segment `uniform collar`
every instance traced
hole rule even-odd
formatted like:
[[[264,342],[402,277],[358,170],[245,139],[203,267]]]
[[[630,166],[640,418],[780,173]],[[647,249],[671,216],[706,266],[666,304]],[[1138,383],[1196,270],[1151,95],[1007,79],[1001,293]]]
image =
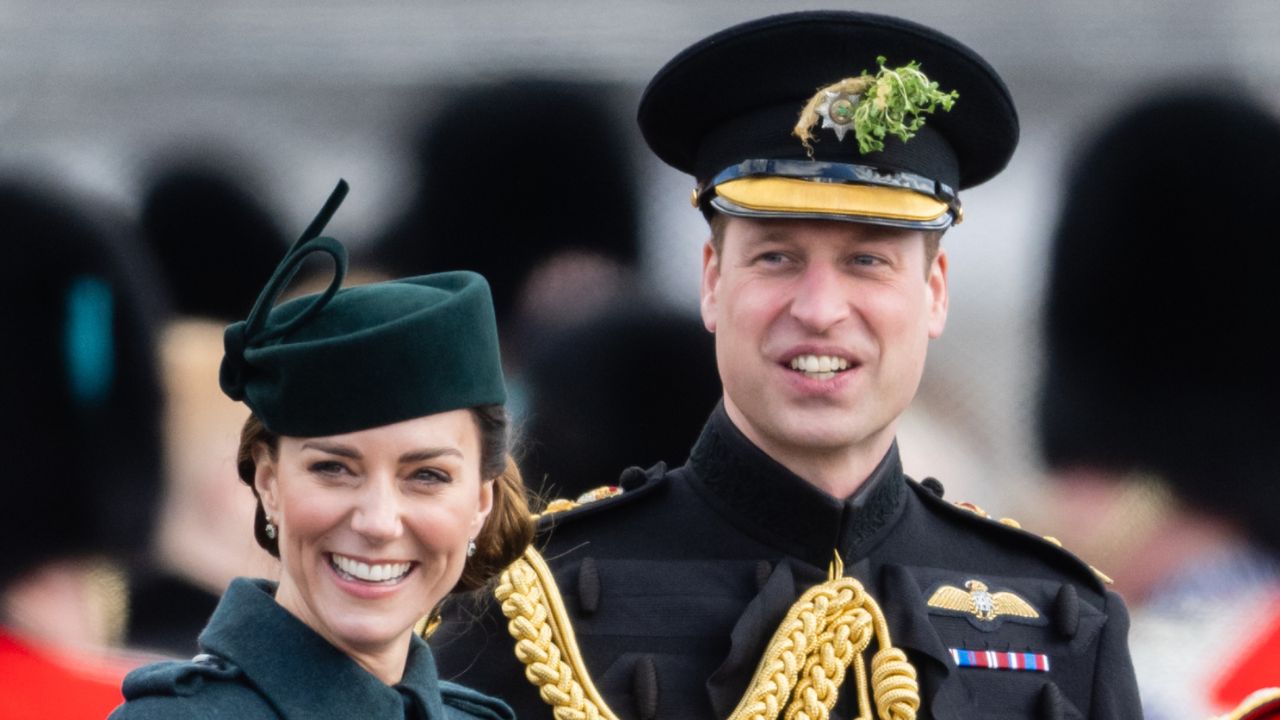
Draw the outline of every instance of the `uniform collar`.
[[[274,599],[275,583],[240,578],[233,581],[199,640],[202,650],[231,662],[243,670],[248,680],[287,718],[334,717],[407,717],[406,704],[415,708],[416,715],[431,720],[443,720],[445,715],[438,688],[438,674],[428,646],[418,637],[412,637],[403,680],[394,687],[385,685],[279,605]]]
[[[838,549],[848,564],[865,554],[900,515],[906,499],[905,480],[895,442],[874,471],[851,497],[842,501],[824,493],[783,466],[751,442],[728,418],[722,403],[717,406],[689,456],[696,487],[741,530],[816,567],[825,569],[832,559],[832,551]]]

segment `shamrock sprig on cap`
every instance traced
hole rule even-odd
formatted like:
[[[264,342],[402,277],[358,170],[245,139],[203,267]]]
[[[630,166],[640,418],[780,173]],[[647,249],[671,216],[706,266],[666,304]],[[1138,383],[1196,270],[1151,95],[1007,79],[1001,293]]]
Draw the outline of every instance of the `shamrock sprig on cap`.
[[[938,107],[949,112],[959,95],[957,91],[944,92],[920,70],[916,60],[895,69],[885,67],[886,57],[880,55],[876,60],[880,67],[874,76],[864,70],[861,75],[844,79],[820,89],[804,106],[793,132],[812,157],[813,127],[821,120],[822,128],[833,129],[841,142],[850,128],[855,132],[861,154],[882,150],[886,135],[893,135],[904,141],[910,140],[925,123],[925,115],[933,113]]]

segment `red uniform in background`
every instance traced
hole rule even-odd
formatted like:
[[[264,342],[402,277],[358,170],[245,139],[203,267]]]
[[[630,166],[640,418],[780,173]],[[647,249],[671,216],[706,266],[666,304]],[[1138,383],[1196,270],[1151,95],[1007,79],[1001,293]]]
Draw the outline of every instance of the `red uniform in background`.
[[[29,638],[16,635],[0,626],[0,720],[86,720],[105,717],[124,700],[120,689],[124,675],[143,662],[141,658],[41,646]]]

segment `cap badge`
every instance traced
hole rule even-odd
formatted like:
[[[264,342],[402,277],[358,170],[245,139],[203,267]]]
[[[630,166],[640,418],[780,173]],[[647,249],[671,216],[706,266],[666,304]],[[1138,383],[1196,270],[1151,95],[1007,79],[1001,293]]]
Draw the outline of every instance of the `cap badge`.
[[[882,150],[884,138],[889,134],[908,142],[925,123],[925,115],[933,113],[938,107],[949,112],[959,95],[956,91],[944,92],[920,70],[917,61],[894,69],[885,68],[885,57],[879,56],[876,60],[880,67],[874,76],[865,71],[859,76],[846,78],[820,89],[804,106],[793,132],[812,157],[813,127],[821,120],[822,129],[832,129],[840,142],[851,128],[855,132],[861,154]]]
[[[861,93],[857,94],[851,94],[846,90],[840,91],[824,90],[825,101],[815,109],[822,120],[821,128],[834,130],[838,140],[842,142],[849,129],[853,127],[855,109],[862,97]]]
[[[942,614],[953,614],[969,617],[980,629],[991,630],[1001,621],[1006,619],[1031,624],[1043,623],[1040,613],[1025,600],[1014,593],[1006,591],[990,592],[987,584],[975,579],[970,579],[964,583],[967,591],[951,585],[943,585],[933,592],[927,602],[928,607],[946,611]]]

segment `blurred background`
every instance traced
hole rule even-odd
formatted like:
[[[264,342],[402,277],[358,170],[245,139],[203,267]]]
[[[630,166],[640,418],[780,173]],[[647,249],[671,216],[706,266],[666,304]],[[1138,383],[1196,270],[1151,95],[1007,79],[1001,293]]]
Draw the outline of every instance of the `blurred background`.
[[[407,209],[416,191],[419,155],[411,149],[448,94],[460,86],[529,74],[584,83],[605,103],[636,169],[642,282],[675,308],[694,310],[704,223],[687,205],[690,180],[653,159],[639,141],[633,118],[638,94],[654,71],[679,50],[714,30],[756,16],[809,6],[790,2],[502,2],[241,2],[107,0],[92,3],[0,1],[0,168],[57,179],[137,213],[152,174],[169,154],[211,152],[237,170],[290,238],[298,232],[338,177],[346,177],[355,189],[329,231],[355,246],[370,242]],[[980,468],[959,460],[911,469],[974,488],[965,494],[998,508],[1022,498],[1021,485],[1036,467],[1027,436],[1037,354],[1036,310],[1043,281],[1046,239],[1056,206],[1063,167],[1079,137],[1117,104],[1179,79],[1214,84],[1233,79],[1268,97],[1280,88],[1279,6],[1263,1],[1181,2],[864,2],[844,7],[895,14],[941,28],[978,50],[1003,74],[1019,107],[1023,131],[1021,146],[1004,175],[966,194],[967,221],[946,238],[952,261],[953,312],[947,334],[933,347],[923,399],[963,441],[980,449]],[[505,114],[502,97],[494,97],[470,110],[478,116]],[[518,113],[496,126],[515,136],[522,130]],[[991,493],[989,476],[1015,485]],[[591,181],[585,179],[562,190],[571,197]],[[591,153],[592,148],[570,147],[566,154]]]
[[[105,0],[82,2],[0,0],[0,174],[64,191],[108,213],[155,276],[156,333],[169,388],[166,481],[207,473],[244,501],[220,513],[247,522],[250,494],[236,479],[231,456],[241,411],[222,404],[213,379],[221,323],[243,317],[287,242],[298,234],[340,176],[354,189],[328,230],[364,259],[370,277],[440,269],[439,263],[490,262],[485,274],[502,273],[504,341],[527,437],[527,475],[550,495],[611,482],[626,464],[677,463],[716,396],[709,338],[699,337],[695,317],[704,220],[687,203],[691,180],[654,159],[640,141],[633,114],[643,85],[664,62],[695,40],[735,22],[809,5],[749,0],[591,2],[488,0],[462,2]],[[1073,518],[1059,513],[1034,435],[1044,350],[1041,317],[1053,231],[1060,212],[1067,169],[1085,139],[1122,106],[1173,86],[1230,87],[1264,98],[1280,97],[1280,6],[1265,0],[944,3],[920,1],[846,3],[845,8],[894,14],[939,28],[978,50],[1004,76],[1021,114],[1022,141],[1008,171],[965,195],[966,221],[945,236],[951,260],[951,313],[946,335],[934,343],[920,396],[903,424],[900,441],[909,474],[941,478],[950,498],[966,500],[1072,543]],[[670,429],[664,445],[611,447],[597,459],[583,455],[624,420],[604,414],[655,399],[688,402],[691,426]],[[205,560],[199,586],[215,596],[230,573],[263,571],[247,531]],[[617,368],[592,382],[633,392],[607,397],[567,394],[584,372],[604,366]],[[162,495],[189,512],[237,501],[169,489]],[[657,430],[662,420],[631,416],[615,439]],[[154,536],[194,546],[164,522],[184,510],[163,511]],[[664,365],[644,352],[678,346],[689,361]],[[1128,563],[1123,532],[1108,537],[1110,563]],[[152,550],[170,568],[201,549]],[[583,370],[567,371],[566,346]],[[512,243],[533,249],[508,255]]]

